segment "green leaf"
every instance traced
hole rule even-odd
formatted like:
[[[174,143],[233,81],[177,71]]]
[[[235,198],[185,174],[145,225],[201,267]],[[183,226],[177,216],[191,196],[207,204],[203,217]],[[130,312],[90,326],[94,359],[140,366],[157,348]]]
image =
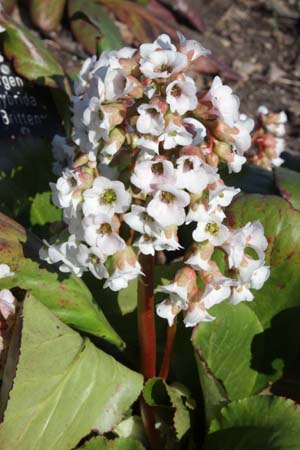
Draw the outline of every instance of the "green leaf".
[[[203,395],[204,399],[205,411],[206,422],[209,424],[223,406],[227,404],[229,400],[225,389],[220,380],[218,380],[209,367],[203,357],[201,350],[197,349],[195,356]]]
[[[255,300],[248,305],[255,313],[265,331],[256,335],[252,344],[252,367],[259,372],[268,376],[269,380],[275,380],[287,368],[293,363],[300,349],[300,331],[299,327],[300,313],[299,297],[300,285],[299,269],[300,265],[300,213],[292,208],[290,204],[280,197],[253,195],[245,195],[235,200],[227,210],[227,215],[230,225],[236,228],[244,225],[249,221],[260,220],[264,228],[268,243],[268,248],[266,254],[266,264],[271,266],[270,277],[261,290],[254,291]],[[262,346],[266,350],[263,358],[261,358],[261,350]]]
[[[123,415],[137,398],[142,388],[143,381],[142,376],[128,369],[113,358],[95,347],[91,342],[65,325],[43,305],[29,294],[25,299],[22,313],[23,321],[20,355],[16,375],[3,422],[0,427],[1,450],[69,450],[77,445],[80,440],[94,430],[104,433],[110,431],[121,419]]]
[[[41,84],[56,88],[58,87],[64,90],[69,89],[64,72],[61,66],[44,44],[41,39],[32,34],[24,25],[19,24],[7,19],[0,15],[0,25],[4,26],[6,31],[3,35],[3,49],[6,57],[13,60],[13,64],[15,69],[18,74],[29,80],[33,80]]]
[[[53,204],[51,200],[52,196],[52,192],[44,192],[40,194],[39,193],[35,196],[32,202],[30,210],[30,221],[32,225],[44,225],[48,223],[52,223],[56,221],[60,221],[62,217],[61,210],[55,206]]]
[[[205,402],[208,422],[214,415],[227,399],[233,400],[243,398],[255,393],[259,375],[257,371],[251,367],[252,363],[252,345],[254,337],[258,334],[263,332],[263,328],[253,311],[245,304],[233,306],[223,302],[211,309],[212,313],[216,318],[213,322],[202,322],[195,330],[193,336],[193,344],[197,353],[198,365],[200,369],[200,379],[205,383],[202,387]],[[262,358],[264,349],[260,348]]]
[[[144,448],[139,442],[133,439],[129,438],[118,438],[113,440],[109,440],[104,437],[96,437],[87,442],[83,447],[80,447],[80,449],[85,450],[143,450]]]
[[[35,25],[45,31],[49,31],[53,30],[57,28],[62,18],[66,1],[67,0],[51,0],[51,2],[42,0],[30,0],[30,15],[32,20]]]
[[[206,444],[204,450],[251,450],[255,449],[260,450],[298,450],[300,439],[300,410],[291,401],[281,398],[257,396],[233,402],[222,410],[219,417],[212,422]]]
[[[103,338],[120,348],[124,347],[124,343],[108,322],[103,313],[95,303],[90,292],[81,279],[74,276],[65,276],[54,271],[53,267],[48,266],[51,272],[42,267],[36,262],[28,258],[24,258],[24,252],[34,258],[38,258],[35,246],[39,247],[39,239],[30,238],[27,239],[25,230],[17,224],[0,214],[0,263],[7,263],[15,273],[13,276],[7,277],[0,279],[0,289],[18,287],[25,290],[30,290],[34,295],[60,318],[66,323],[80,330]],[[23,247],[19,241],[25,242]]]
[[[189,412],[185,405],[183,397],[178,390],[171,386],[167,385],[162,378],[152,378],[146,382],[143,392],[144,400],[151,406],[158,407],[162,407],[165,411],[169,412],[172,418],[172,425],[175,431],[176,437],[179,441],[187,432],[191,427]]]
[[[122,40],[119,30],[105,9],[98,2],[91,0],[69,0],[68,5],[68,12],[72,30],[76,38],[82,45],[86,51],[92,54],[96,54],[97,40],[100,39],[101,49],[104,50],[112,50],[122,48]]]
[[[294,171],[283,167],[279,167],[274,169],[275,179],[276,184],[280,192],[281,196],[291,204],[295,209],[300,210],[300,173]]]

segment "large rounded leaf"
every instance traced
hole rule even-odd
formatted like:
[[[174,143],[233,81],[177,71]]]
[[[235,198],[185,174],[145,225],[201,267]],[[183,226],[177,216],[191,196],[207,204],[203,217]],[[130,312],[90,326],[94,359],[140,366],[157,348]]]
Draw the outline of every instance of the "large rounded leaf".
[[[128,369],[113,358],[95,347],[88,339],[84,339],[77,333],[65,325],[43,305],[30,295],[25,299],[22,314],[23,320],[20,355],[13,386],[0,430],[1,450],[69,450],[77,445],[80,440],[94,430],[104,433],[109,431],[121,420],[122,416],[137,398],[142,388],[143,381],[142,376]]]
[[[212,322],[201,323],[195,330],[193,337],[193,342],[196,352],[196,357],[198,361],[199,373],[202,384],[206,384],[204,378],[209,377],[211,373],[214,375],[216,385],[220,382],[225,389],[226,395],[219,386],[218,392],[223,396],[215,398],[215,391],[203,389],[203,393],[209,420],[211,417],[210,411],[215,406],[222,406],[226,398],[233,400],[246,397],[256,392],[258,384],[261,384],[261,376],[252,366],[252,351],[253,340],[256,335],[263,332],[263,328],[256,315],[247,305],[243,304],[235,306],[224,303],[212,308],[212,313],[217,318]],[[264,350],[262,346],[259,350],[261,351],[260,357],[262,358]]]
[[[257,396],[233,402],[222,410],[219,417],[212,422],[207,441],[205,446],[205,450],[298,450],[300,439],[300,411],[291,401],[280,398]]]
[[[236,227],[240,227],[249,221],[260,220],[264,227],[265,233],[269,243],[266,255],[266,262],[271,268],[270,277],[261,290],[255,291],[255,300],[249,304],[255,313],[265,330],[254,338],[252,348],[253,355],[252,362],[252,367],[274,379],[295,359],[300,349],[300,303],[299,299],[300,283],[299,271],[300,267],[300,213],[292,208],[290,204],[282,198],[270,196],[246,195],[235,200],[227,210],[230,224]],[[260,352],[261,345],[265,347],[266,351],[263,359],[261,359]]]
[[[56,272],[52,266],[48,266],[49,270],[41,267],[39,263],[31,259],[24,257],[24,255],[38,259],[36,248],[40,245],[39,240],[31,235],[27,237],[25,230],[15,222],[7,218],[0,212],[0,263],[8,264],[14,272],[14,275],[0,279],[0,289],[6,288],[10,289],[16,287],[26,290],[30,290],[34,295],[60,318],[66,323],[75,327],[80,330],[103,338],[120,347],[124,346],[123,341],[112,328],[106,319],[103,313],[95,303],[90,292],[81,279],[74,276],[65,276]]]
[[[63,69],[59,63],[49,51],[41,40],[30,32],[28,28],[23,25],[18,24],[0,14],[0,25],[4,25],[5,31],[3,38],[3,49],[6,57],[13,60],[14,68],[18,74],[29,80],[34,80],[41,84],[50,86],[55,88],[58,87],[65,89],[69,88],[67,84]]]
[[[300,210],[300,173],[283,167],[279,167],[274,169],[275,177],[276,184],[280,192],[281,196],[289,202],[295,209]]]

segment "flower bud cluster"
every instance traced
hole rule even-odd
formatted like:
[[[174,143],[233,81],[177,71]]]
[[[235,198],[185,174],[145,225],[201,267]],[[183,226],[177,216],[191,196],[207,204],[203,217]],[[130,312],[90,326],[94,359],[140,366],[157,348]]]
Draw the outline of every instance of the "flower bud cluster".
[[[284,136],[286,132],[285,127],[287,120],[286,113],[283,111],[276,113],[269,111],[266,106],[260,106],[257,111],[257,121],[253,138],[253,146],[247,153],[247,158],[249,163],[270,170],[274,167],[280,166],[284,161],[280,156],[284,150],[285,146]]]
[[[137,50],[129,48],[104,53],[98,58],[90,58],[85,62],[76,82],[72,109],[74,132],[68,141],[58,137],[54,140],[54,151],[58,157],[55,166],[56,173],[64,168],[56,184],[52,184],[53,202],[63,210],[63,217],[68,229],[68,239],[43,248],[41,256],[49,262],[59,263],[61,271],[80,275],[89,270],[96,278],[105,280],[104,286],[114,290],[125,288],[130,280],[142,273],[137,254],[153,255],[158,251],[173,251],[181,248],[178,236],[178,227],[192,224],[192,244],[185,256],[186,267],[178,272],[173,283],[158,289],[168,296],[157,309],[159,315],[167,318],[170,325],[178,311],[185,311],[185,324],[191,327],[201,320],[212,320],[206,309],[227,298],[236,303],[254,298],[250,288],[258,289],[268,277],[268,269],[264,265],[264,252],[267,245],[260,223],[248,224],[240,230],[232,230],[224,223],[225,215],[224,210],[240,190],[225,186],[218,172],[218,163],[227,163],[229,171],[237,172],[246,160],[244,153],[250,146],[253,121],[239,114],[239,100],[228,86],[223,85],[219,77],[215,78],[208,93],[199,95],[194,82],[187,72],[194,60],[208,53],[198,42],[186,39],[179,33],[179,43],[176,47],[164,33],[152,43],[144,44]],[[217,247],[222,250],[226,258],[228,277],[221,273],[213,258]],[[202,280],[203,290],[197,287]]]

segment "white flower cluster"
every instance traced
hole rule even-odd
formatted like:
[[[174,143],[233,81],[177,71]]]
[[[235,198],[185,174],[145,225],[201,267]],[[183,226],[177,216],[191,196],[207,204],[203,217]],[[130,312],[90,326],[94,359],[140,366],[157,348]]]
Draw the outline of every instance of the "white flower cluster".
[[[267,278],[269,271],[264,265],[264,252],[267,245],[261,225],[257,222],[234,231],[224,224],[225,215],[223,208],[229,205],[239,190],[225,186],[218,172],[219,161],[226,163],[230,171],[239,171],[246,160],[244,153],[250,145],[253,121],[239,114],[239,99],[216,77],[209,92],[202,96],[198,94],[194,81],[187,74],[190,63],[209,52],[194,40],[186,40],[180,33],[179,45],[175,46],[167,35],[161,35],[153,43],[141,45],[139,49],[125,48],[118,51],[105,52],[98,58],[90,58],[85,62],[75,85],[75,96],[73,100],[73,115],[74,133],[68,141],[58,137],[54,140],[54,151],[57,157],[55,172],[63,170],[56,184],[52,184],[53,202],[63,210],[63,217],[68,229],[68,240],[42,248],[41,256],[49,262],[60,264],[60,270],[80,276],[87,270],[99,279],[105,279],[104,287],[116,290],[126,287],[129,281],[142,273],[137,254],[152,255],[157,251],[172,251],[181,248],[178,237],[178,227],[194,223],[193,243],[185,258],[186,267],[178,271],[173,284],[159,288],[169,297],[156,308],[159,315],[167,318],[170,325],[178,311],[185,310],[185,324],[192,327],[201,320],[212,320],[206,309],[229,297],[233,303],[253,299],[250,288],[259,289]],[[215,248],[220,247],[227,257],[229,278],[222,274],[213,259]],[[206,285],[203,292],[197,287],[197,277]]]
[[[285,146],[284,136],[286,132],[285,125],[287,121],[287,115],[283,110],[278,113],[271,112],[266,106],[260,106],[257,111],[257,120],[256,129],[253,138],[253,147],[247,154],[247,158],[250,164],[253,164],[264,168],[270,170],[274,167],[277,167],[283,164],[284,160],[280,156],[284,150]]]

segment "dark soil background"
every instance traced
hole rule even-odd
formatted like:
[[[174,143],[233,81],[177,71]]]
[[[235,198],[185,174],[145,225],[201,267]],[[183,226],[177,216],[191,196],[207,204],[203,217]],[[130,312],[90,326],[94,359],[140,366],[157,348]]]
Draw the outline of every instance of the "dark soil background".
[[[241,101],[241,111],[253,116],[259,105],[264,104],[274,111],[285,110],[288,115],[289,123],[287,129],[287,150],[300,151],[300,0],[212,0],[208,1],[202,0],[203,18],[207,31],[204,32],[202,42],[219,55],[241,76],[240,80],[232,84]]]

